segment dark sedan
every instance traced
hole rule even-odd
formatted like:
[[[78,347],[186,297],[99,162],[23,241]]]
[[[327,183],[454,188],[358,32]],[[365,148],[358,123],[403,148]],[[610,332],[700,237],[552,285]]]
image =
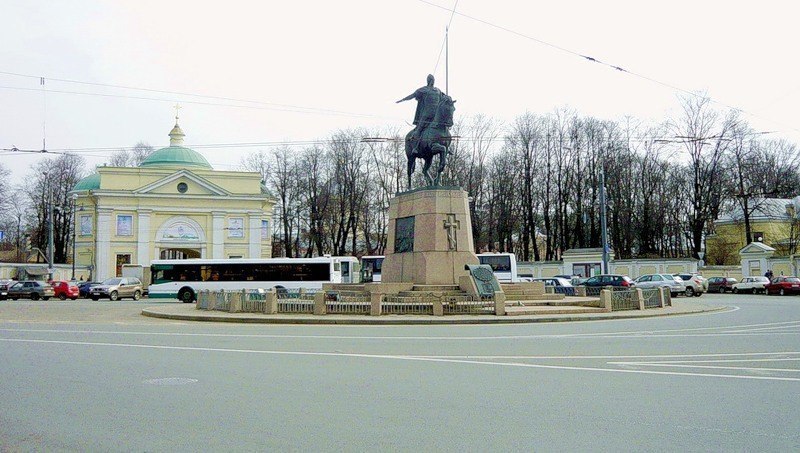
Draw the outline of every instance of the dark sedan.
[[[79,290],[79,297],[84,298],[88,298],[90,289],[93,286],[99,285],[102,283],[100,282],[89,281],[85,282],[80,282],[78,286]]]
[[[772,279],[772,280],[769,284],[765,285],[765,290],[767,294],[777,294],[781,295],[790,294],[796,294],[800,293],[800,278],[792,276],[780,276]]]
[[[635,285],[634,281],[627,276],[614,274],[604,274],[598,275],[589,278],[581,284],[581,286],[594,287],[603,287],[607,286],[624,287],[634,287]]]
[[[735,284],[739,282],[734,278],[726,277],[712,277],[707,280],[708,286],[708,293],[716,292],[723,293],[728,292],[732,292],[734,283]]]

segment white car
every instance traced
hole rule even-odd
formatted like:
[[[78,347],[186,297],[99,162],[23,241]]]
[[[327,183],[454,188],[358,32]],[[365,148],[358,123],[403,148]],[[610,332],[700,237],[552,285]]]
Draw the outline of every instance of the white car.
[[[639,277],[634,281],[637,288],[654,288],[665,287],[669,288],[672,297],[682,294],[686,292],[686,286],[683,280],[679,277],[675,277],[668,274],[647,274]]]
[[[759,277],[744,277],[741,282],[732,285],[732,289],[733,293],[766,293],[765,285],[769,284],[770,280],[766,277],[761,276]]]

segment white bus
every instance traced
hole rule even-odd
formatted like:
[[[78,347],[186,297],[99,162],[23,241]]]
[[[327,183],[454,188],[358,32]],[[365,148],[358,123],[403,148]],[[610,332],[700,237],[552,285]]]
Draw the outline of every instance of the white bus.
[[[177,299],[186,303],[193,302],[199,290],[217,290],[235,291],[245,289],[268,289],[272,288],[285,289],[320,289],[323,283],[353,283],[358,281],[359,267],[357,258],[351,257],[334,257],[327,256],[312,258],[230,259],[202,259],[152,260],[151,265],[152,280],[149,289],[149,298]]]
[[[481,264],[490,265],[492,268],[498,281],[505,283],[513,283],[525,281],[518,276],[516,257],[514,253],[484,253],[477,255]],[[384,256],[365,256],[361,258],[361,268],[365,269],[372,268],[373,282],[381,282],[381,270]]]
[[[512,253],[483,253],[477,255],[481,264],[491,266],[498,281],[504,283],[516,283],[522,281],[519,277],[517,271],[516,255]]]
[[[363,256],[361,259],[361,269],[368,275],[371,271],[372,278],[371,282],[381,282],[381,273],[384,256]]]

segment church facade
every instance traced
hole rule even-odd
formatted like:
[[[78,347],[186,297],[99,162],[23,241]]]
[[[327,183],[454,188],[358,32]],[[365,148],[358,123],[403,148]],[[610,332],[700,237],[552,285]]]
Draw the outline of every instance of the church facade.
[[[90,266],[94,281],[120,275],[123,264],[137,264],[147,266],[155,259],[207,258],[211,259],[271,257],[272,213],[274,201],[265,190],[258,172],[216,171],[201,154],[183,146],[184,134],[177,122],[170,133],[170,146],[155,151],[137,167],[98,167],[96,172],[80,181],[74,188],[76,225],[75,252],[76,264]]]

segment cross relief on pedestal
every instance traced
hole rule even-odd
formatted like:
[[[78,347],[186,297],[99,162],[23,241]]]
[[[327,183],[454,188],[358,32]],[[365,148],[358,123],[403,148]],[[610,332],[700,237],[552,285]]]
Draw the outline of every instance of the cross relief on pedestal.
[[[456,219],[456,214],[447,214],[447,218],[443,222],[443,226],[447,231],[448,246],[448,250],[457,250],[457,235],[456,230],[460,229],[460,221]]]

